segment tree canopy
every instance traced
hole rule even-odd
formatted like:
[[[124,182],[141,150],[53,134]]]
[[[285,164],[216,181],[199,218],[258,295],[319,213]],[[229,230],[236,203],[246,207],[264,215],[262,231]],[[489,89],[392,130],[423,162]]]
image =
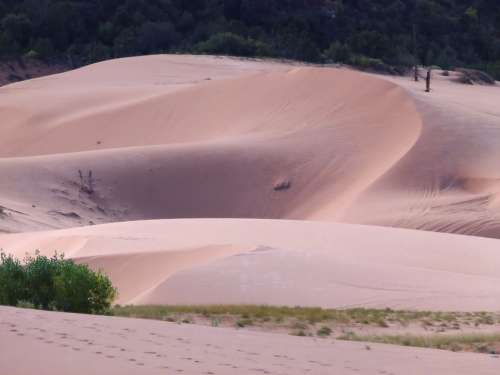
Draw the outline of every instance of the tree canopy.
[[[0,58],[8,59],[27,55],[48,61],[65,59],[72,67],[115,57],[168,52],[184,52],[226,54],[248,56],[268,56],[316,62],[328,61],[357,62],[375,61],[394,66],[409,66],[415,62],[447,68],[461,66],[481,68],[500,78],[500,7],[497,0],[189,0],[0,0]]]

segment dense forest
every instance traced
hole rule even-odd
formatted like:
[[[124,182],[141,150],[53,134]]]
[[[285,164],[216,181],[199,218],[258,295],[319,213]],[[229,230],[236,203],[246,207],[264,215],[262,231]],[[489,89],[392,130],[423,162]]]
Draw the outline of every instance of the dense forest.
[[[497,0],[161,0],[0,0],[0,59],[34,58],[49,62],[64,62],[73,67],[110,58],[164,52],[222,54],[245,56],[264,56],[318,62],[339,62],[369,67],[409,67],[416,61],[420,64],[440,66],[447,69],[457,66],[476,67],[487,71],[500,79],[500,6]]]

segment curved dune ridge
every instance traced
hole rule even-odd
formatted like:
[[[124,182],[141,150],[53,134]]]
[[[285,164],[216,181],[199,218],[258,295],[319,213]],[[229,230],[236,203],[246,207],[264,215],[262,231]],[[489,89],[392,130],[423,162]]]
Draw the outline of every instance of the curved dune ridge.
[[[500,310],[500,257],[497,240],[408,230],[344,224],[298,221],[231,219],[188,219],[129,222],[63,230],[12,235],[0,237],[0,245],[21,257],[27,249],[38,248],[43,254],[51,255],[55,249],[64,249],[69,257],[107,271],[119,287],[121,304],[262,304],[320,306],[330,308],[365,307],[467,311]]]
[[[56,211],[68,214],[74,219],[69,225],[126,220],[172,218],[225,217],[321,219],[337,220],[357,196],[402,157],[417,140],[421,125],[412,100],[396,85],[354,72],[278,65],[269,71],[245,73],[229,79],[214,79],[182,84],[166,80],[165,84],[156,84],[157,76],[120,76],[125,86],[116,88],[114,78],[105,75],[114,65],[107,63],[71,73],[8,87],[3,90],[8,99],[24,109],[20,114],[7,106],[7,126],[2,126],[0,146],[0,169],[6,178],[0,189],[2,196],[13,201],[14,209],[29,215],[18,220],[29,220],[31,216],[51,227],[65,226]],[[91,197],[83,197],[78,191],[78,170],[94,173],[96,193]],[[36,191],[19,191],[18,185],[29,185],[33,175],[37,175]],[[199,59],[204,63],[197,69],[211,71],[210,59]],[[95,86],[78,81],[80,75],[86,75],[89,83],[98,82]],[[150,59],[136,59],[146,70]],[[289,185],[291,192],[275,192],[279,187]],[[165,72],[177,66],[166,59]],[[181,70],[175,80],[188,79]],[[100,81],[101,75],[108,85]]]
[[[451,310],[499,310],[499,261],[497,239],[500,235],[498,202],[500,118],[498,87],[466,87],[436,76],[432,95],[424,94],[421,86],[402,78],[390,79],[342,69],[209,57],[181,56],[152,56],[109,61],[62,74],[0,87],[0,229],[0,247],[19,256],[38,248],[47,254],[58,251],[109,273],[120,292],[120,303],[260,303],[336,307],[359,306]],[[386,227],[417,229],[455,234],[432,233]],[[453,234],[484,236],[491,239]]]

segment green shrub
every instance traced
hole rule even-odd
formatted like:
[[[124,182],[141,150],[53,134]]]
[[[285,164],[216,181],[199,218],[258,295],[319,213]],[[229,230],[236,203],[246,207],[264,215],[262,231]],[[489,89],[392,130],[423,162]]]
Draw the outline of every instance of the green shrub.
[[[236,326],[240,328],[244,328],[244,327],[253,325],[253,321],[250,319],[241,319],[236,322]]]
[[[322,326],[317,332],[317,335],[320,336],[324,337],[326,336],[330,336],[332,332],[332,329],[326,326]]]
[[[260,41],[255,40],[251,38],[246,38],[236,34],[228,32],[215,34],[205,41],[197,44],[194,49],[195,53],[209,54],[224,55],[241,56],[245,57],[254,56],[264,57],[268,56],[272,56],[271,48],[266,44]]]
[[[26,298],[27,293],[26,276],[23,267],[20,262],[12,257],[2,253],[0,255],[0,305],[7,305],[16,306],[18,302]]]
[[[372,71],[380,73],[393,74],[395,73],[394,68],[388,65],[381,60],[380,59],[372,58],[362,55],[353,55],[351,58],[350,63],[355,66],[363,70]]]
[[[28,293],[28,300],[34,304],[36,308],[49,309],[51,302],[53,302],[55,298],[54,278],[58,270],[58,262],[64,260],[56,255],[51,258],[44,256],[42,256],[37,253],[35,257],[27,257],[25,260],[25,271]]]
[[[2,253],[0,265],[0,304],[15,306],[26,306],[45,309],[54,309],[59,311],[94,314],[107,314],[110,310],[112,303],[118,294],[107,276],[102,273],[91,270],[87,265],[77,264],[71,260],[67,260],[62,256],[55,255],[51,258],[37,254],[33,257],[27,257],[23,264],[18,260]]]
[[[331,43],[328,49],[324,51],[324,58],[327,62],[340,63],[350,63],[352,56],[352,52],[348,46],[337,41],[332,43]]]
[[[116,295],[116,291],[107,277],[101,273],[92,271],[88,266],[61,259],[58,264],[58,270],[54,280],[54,306],[57,310],[69,312],[97,314],[105,314],[109,312],[112,303]]]

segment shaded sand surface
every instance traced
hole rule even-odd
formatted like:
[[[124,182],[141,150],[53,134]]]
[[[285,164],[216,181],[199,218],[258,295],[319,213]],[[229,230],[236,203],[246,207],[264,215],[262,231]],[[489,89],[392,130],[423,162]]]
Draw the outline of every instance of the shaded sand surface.
[[[368,224],[500,238],[499,201],[500,177],[497,166],[500,161],[500,87],[465,86],[435,72],[432,94],[423,93],[423,83],[414,83],[408,78],[381,77],[348,70],[272,62],[198,56],[163,55],[111,60],[70,72],[0,87],[0,204],[3,208],[0,223],[1,232],[22,232],[121,221],[174,218],[258,218],[316,220]],[[79,171],[85,176],[92,172],[92,195],[83,192]]]
[[[457,375],[493,375],[498,373],[499,359],[493,356],[371,344],[367,351],[366,344],[336,341],[329,339],[316,339],[242,331],[237,332],[220,328],[199,327],[152,321],[53,313],[0,307],[0,362],[3,372],[12,375],[30,375],[35,373],[40,375],[136,374],[142,373],[153,374],[177,373],[194,374],[306,374],[378,374],[410,375],[414,374]],[[30,353],[29,361],[25,353]]]
[[[404,88],[414,100],[423,124],[422,131],[417,142],[408,153],[374,184],[363,193],[343,219],[352,222],[412,228],[423,230],[457,233],[498,238],[500,234],[499,198],[500,184],[500,173],[498,168],[500,158],[500,86],[473,86],[456,83],[457,76],[452,72],[450,77],[443,76],[441,71],[433,71],[432,93],[425,93],[423,81],[416,83],[407,78],[382,77]]]
[[[48,255],[64,250],[67,256],[103,269],[112,277],[120,292],[119,303],[218,304],[231,303],[341,307],[363,306],[368,307],[460,311],[500,311],[500,254],[497,240],[484,238],[369,226],[314,222],[269,220],[191,219],[130,222],[54,231],[6,235],[0,237],[0,246],[20,257],[36,248]]]
[[[0,89],[2,123],[0,129],[0,205],[6,208],[0,231],[15,232],[78,226],[116,221],[171,218],[227,217],[341,220],[344,212],[360,194],[391,168],[416,142],[421,130],[421,120],[411,98],[395,84],[352,71],[272,63],[185,56],[154,56],[111,61],[58,75],[7,86]],[[92,171],[92,194],[86,194],[87,178]]]

